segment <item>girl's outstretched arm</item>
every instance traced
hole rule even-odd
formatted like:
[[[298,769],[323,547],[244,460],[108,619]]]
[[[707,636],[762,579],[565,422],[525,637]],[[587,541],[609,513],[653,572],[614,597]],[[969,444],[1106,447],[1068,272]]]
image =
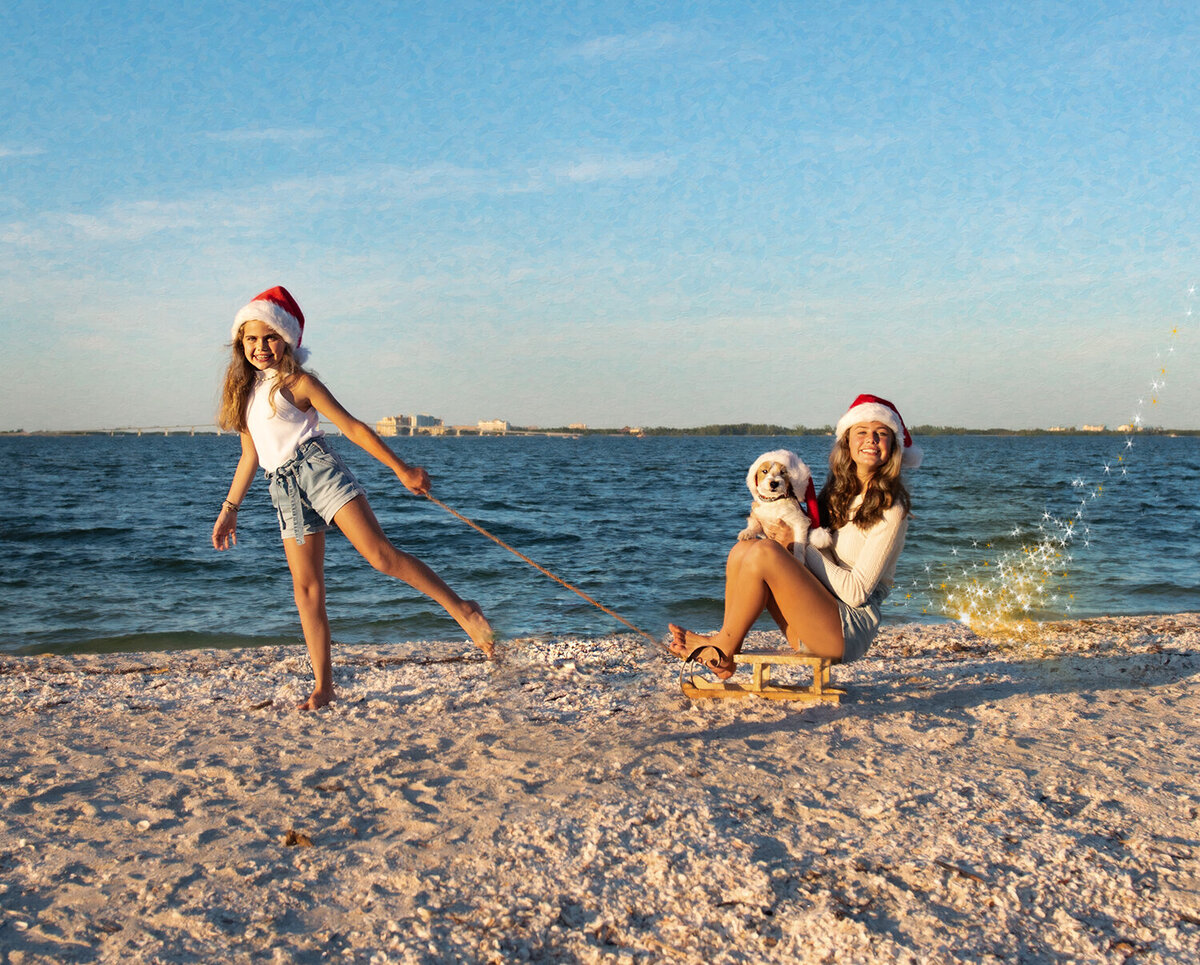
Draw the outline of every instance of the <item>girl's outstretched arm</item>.
[[[256,449],[248,432],[243,431],[240,435],[242,451],[230,488],[212,532],[212,544],[218,550],[224,550],[236,544],[237,511],[252,483],[259,465]]]
[[[405,487],[416,494],[423,495],[430,491],[430,478],[424,468],[409,466],[394,453],[371,427],[354,417],[339,403],[322,383],[311,375],[305,374],[296,381],[291,388],[295,406],[304,410],[307,404],[316,408],[320,414],[338,427],[345,437],[371,455],[394,472]]]

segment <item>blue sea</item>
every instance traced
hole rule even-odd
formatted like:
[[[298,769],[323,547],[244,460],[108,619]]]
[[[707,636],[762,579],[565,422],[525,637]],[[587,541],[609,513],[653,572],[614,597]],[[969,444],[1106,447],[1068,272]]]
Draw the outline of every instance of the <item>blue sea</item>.
[[[210,531],[239,455],[236,436],[117,436],[0,438],[6,468],[0,490],[7,521],[0,533],[0,652],[13,654],[130,651],[295,644],[301,637],[275,517],[260,475],[242,508],[237,549],[220,554],[211,548]],[[435,496],[633,623],[658,636],[671,619],[704,629],[720,625],[724,558],[750,507],[743,476],[754,457],[770,448],[793,448],[808,462],[819,485],[825,476],[829,437],[513,437],[392,439],[402,457],[431,471]],[[925,465],[908,476],[915,512],[886,614],[887,621],[944,621],[940,588],[1016,552],[1051,520],[1074,520],[1051,584],[1026,615],[1035,619],[1200,611],[1200,546],[1196,495],[1200,490],[1200,438],[1159,436],[1053,435],[925,437]],[[408,494],[390,473],[344,439],[332,439],[367,488],[371,504],[393,542],[424,560],[464,597],[478,599],[502,636],[609,635],[627,628],[426,500]],[[460,639],[461,631],[435,604],[367,566],[339,535],[331,535],[327,555],[328,604],[335,641],[382,644],[424,639]]]

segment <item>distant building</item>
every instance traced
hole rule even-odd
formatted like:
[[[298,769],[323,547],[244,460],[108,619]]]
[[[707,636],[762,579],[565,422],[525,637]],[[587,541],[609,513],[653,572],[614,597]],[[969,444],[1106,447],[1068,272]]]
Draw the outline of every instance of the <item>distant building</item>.
[[[588,426],[584,423],[573,423],[568,426],[568,429],[575,431],[586,431]]]
[[[1053,432],[1067,432],[1072,430],[1068,427],[1056,426],[1052,426],[1046,431]]]
[[[490,433],[505,435],[509,430],[509,423],[504,420],[482,420],[478,422],[478,430],[481,434]]]
[[[1080,430],[1084,432],[1102,432],[1106,429],[1105,425],[1085,425],[1080,426]]]
[[[1131,433],[1139,430],[1139,428],[1129,424],[1122,424],[1117,427],[1116,431],[1124,433]]]
[[[443,426],[443,420],[427,414],[409,415],[401,415],[383,417],[376,424],[376,431],[381,436],[414,435],[421,429],[431,429]]]

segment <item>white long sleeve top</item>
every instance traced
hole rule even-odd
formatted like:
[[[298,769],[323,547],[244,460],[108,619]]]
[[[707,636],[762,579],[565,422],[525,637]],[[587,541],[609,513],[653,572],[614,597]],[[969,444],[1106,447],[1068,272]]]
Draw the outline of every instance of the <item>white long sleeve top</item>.
[[[853,516],[862,501],[859,496],[851,506],[851,519],[843,527],[833,530],[833,544],[828,549],[818,550],[810,545],[806,549],[804,562],[829,590],[849,606],[862,606],[880,583],[889,591],[893,584],[897,559],[903,546],[909,520],[902,506],[895,504],[883,512],[883,518],[865,531],[853,524]]]

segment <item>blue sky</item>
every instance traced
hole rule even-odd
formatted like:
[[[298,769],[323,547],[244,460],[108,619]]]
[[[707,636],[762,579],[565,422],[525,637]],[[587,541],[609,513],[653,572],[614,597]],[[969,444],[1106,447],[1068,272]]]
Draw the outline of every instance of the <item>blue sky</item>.
[[[1128,421],[1160,370],[1155,354],[1174,349],[1151,423],[1200,428],[1200,360],[1187,291],[1200,275],[1196,210],[1200,13],[1188,3],[458,3],[59,3],[8,2],[0,12],[0,330],[8,375],[0,386],[0,429],[211,423],[233,313],[262,288],[284,283],[306,311],[313,367],[355,414],[371,422],[388,413],[425,411],[458,423],[497,417],[524,424],[689,425],[717,422],[832,423],[861,390],[893,398],[911,423],[1017,427]]]

